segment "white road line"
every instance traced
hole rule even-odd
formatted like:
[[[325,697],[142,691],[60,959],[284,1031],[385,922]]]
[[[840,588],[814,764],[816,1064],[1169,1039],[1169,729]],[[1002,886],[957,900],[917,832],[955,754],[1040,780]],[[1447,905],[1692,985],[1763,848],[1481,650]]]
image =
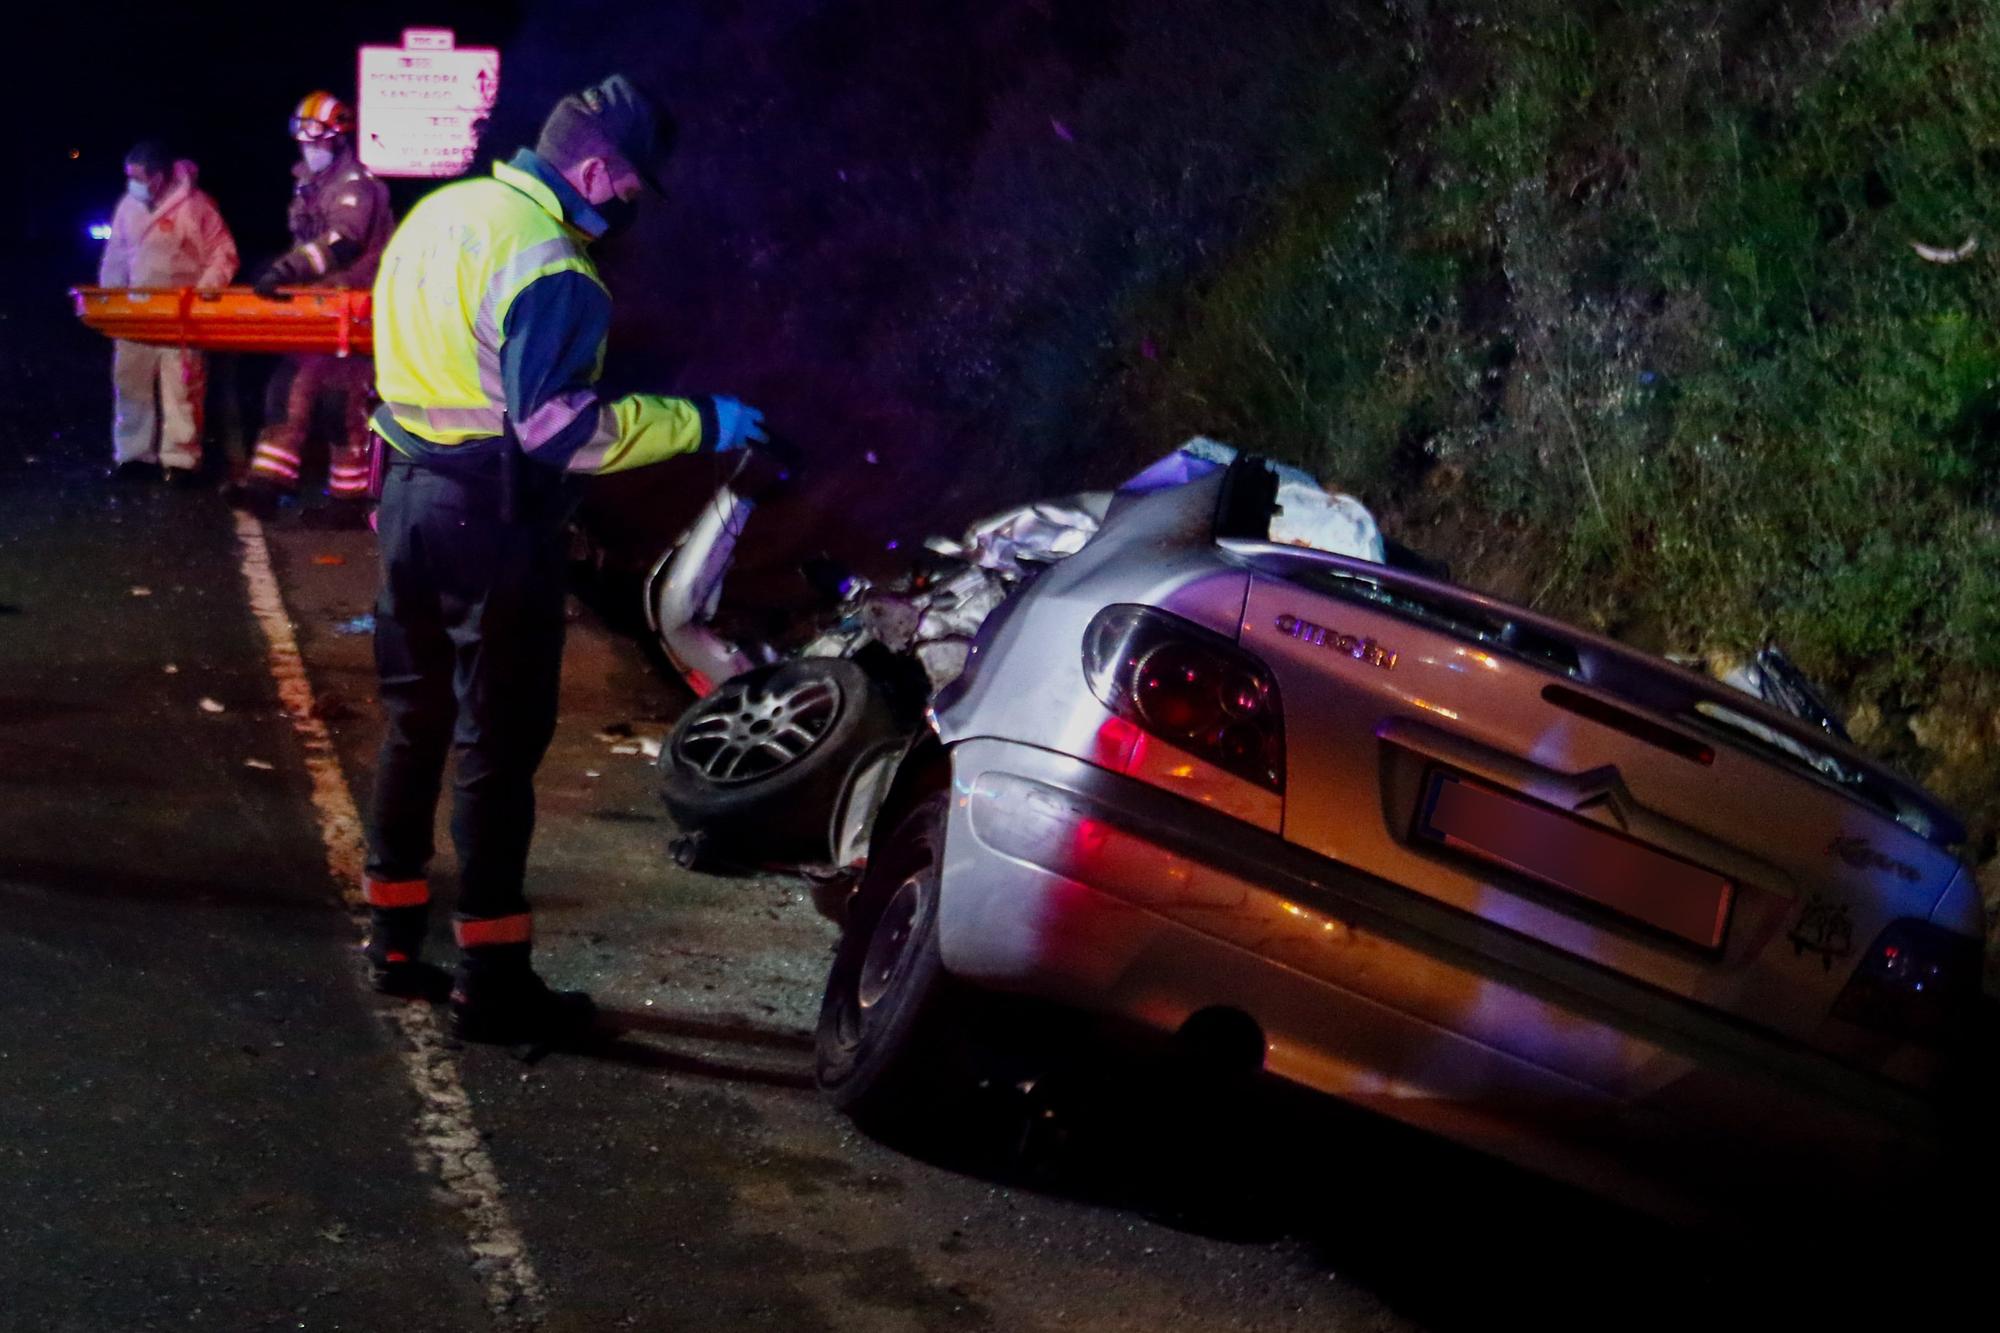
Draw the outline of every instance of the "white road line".
[[[400,1003],[386,1007],[399,1038],[404,1069],[423,1106],[411,1136],[419,1170],[434,1175],[462,1218],[474,1270],[483,1282],[487,1305],[499,1326],[518,1329],[536,1327],[546,1316],[546,1297],[523,1239],[506,1206],[501,1183],[472,1118],[471,1105],[438,1019],[428,1004]],[[239,512],[235,521],[250,606],[269,644],[268,662],[283,707],[300,742],[330,874],[349,909],[362,922],[361,876],[365,860],[361,823],[330,735],[315,710],[312,690],[272,567],[263,528],[254,516]]]

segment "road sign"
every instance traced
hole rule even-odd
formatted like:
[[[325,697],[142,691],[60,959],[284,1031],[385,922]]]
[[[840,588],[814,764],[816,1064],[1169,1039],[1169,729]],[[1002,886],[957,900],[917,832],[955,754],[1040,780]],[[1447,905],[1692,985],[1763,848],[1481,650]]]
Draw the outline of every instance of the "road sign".
[[[462,174],[471,166],[481,132],[499,91],[499,51],[490,47],[456,48],[453,33],[447,29],[405,29],[402,46],[361,46],[358,86],[358,151],[362,163],[380,176],[445,177]]]

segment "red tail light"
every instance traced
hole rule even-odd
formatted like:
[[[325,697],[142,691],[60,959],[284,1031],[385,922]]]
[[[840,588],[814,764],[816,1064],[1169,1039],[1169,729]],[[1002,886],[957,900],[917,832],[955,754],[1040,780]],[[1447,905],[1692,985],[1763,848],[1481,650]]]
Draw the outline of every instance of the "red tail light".
[[[1084,639],[1084,669],[1094,695],[1115,713],[1146,731],[1223,769],[1279,793],[1284,789],[1283,721],[1276,681],[1264,664],[1227,639],[1170,614],[1134,605],[1108,606],[1092,620]]]
[[[1945,1046],[1959,1036],[1977,1000],[1981,965],[1980,942],[1914,918],[1904,918],[1886,927],[1864,956],[1835,1004],[1834,1016],[1886,1034],[1928,1046]]]

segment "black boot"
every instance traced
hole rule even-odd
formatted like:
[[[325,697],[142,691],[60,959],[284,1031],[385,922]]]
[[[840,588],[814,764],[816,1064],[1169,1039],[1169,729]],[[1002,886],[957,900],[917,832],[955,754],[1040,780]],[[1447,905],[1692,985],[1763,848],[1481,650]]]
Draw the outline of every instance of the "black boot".
[[[452,977],[443,968],[417,958],[393,957],[379,961],[369,954],[367,964],[370,985],[377,993],[398,998],[427,1000],[434,1003],[444,1001],[452,991]]]
[[[588,1034],[594,1023],[596,1007],[586,992],[552,990],[527,964],[527,946],[501,946],[509,951],[519,948],[518,964],[495,966],[494,961],[480,956],[501,951],[491,948],[467,950],[467,958],[458,971],[450,997],[450,1026],[452,1035],[461,1041],[547,1048],[573,1046]]]
[[[393,908],[371,908],[369,936],[363,950],[371,986],[378,993],[404,998],[418,998],[443,1001],[451,990],[451,978],[443,969],[420,959],[429,917],[426,906]]]

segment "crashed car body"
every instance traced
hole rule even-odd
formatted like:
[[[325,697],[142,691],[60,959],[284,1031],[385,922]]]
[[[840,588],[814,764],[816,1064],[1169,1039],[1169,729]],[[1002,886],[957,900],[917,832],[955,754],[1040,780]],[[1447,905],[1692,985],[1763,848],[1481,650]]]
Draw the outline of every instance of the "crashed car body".
[[[821,1015],[819,1079],[842,1107],[872,1114],[910,1094],[953,988],[1023,993],[1169,1034],[1224,1022],[1268,1073],[1532,1167],[1669,1212],[1770,1174],[1921,1170],[1936,1154],[1937,1093],[1964,1008],[1976,1000],[1982,913],[1971,875],[1950,850],[1963,831],[1935,800],[1834,737],[1726,685],[1567,625],[1405,569],[1272,540],[1280,479],[1248,458],[1179,486],[1118,496],[1092,540],[1025,586],[982,625],[965,670],[933,699],[927,735],[888,786]]]

